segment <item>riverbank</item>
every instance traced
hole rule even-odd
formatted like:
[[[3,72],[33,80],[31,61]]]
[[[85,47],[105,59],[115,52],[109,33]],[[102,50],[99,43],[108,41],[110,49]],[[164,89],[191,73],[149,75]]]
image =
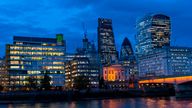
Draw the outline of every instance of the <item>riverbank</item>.
[[[67,101],[72,100],[93,99],[102,99],[117,98],[121,98],[140,97],[161,97],[172,96],[174,95],[173,91],[171,91],[167,89],[151,89],[147,90],[139,89],[127,89],[125,90],[88,90],[74,91],[70,90],[66,91],[16,91],[0,93],[0,100],[47,100],[54,101],[63,100]]]

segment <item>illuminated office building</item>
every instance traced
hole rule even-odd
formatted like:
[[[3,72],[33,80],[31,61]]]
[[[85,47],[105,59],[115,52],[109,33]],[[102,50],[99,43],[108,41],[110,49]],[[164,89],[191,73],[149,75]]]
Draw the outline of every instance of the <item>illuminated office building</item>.
[[[112,20],[110,19],[99,18],[98,21],[98,51],[101,61],[102,65],[110,65],[111,63],[115,63],[118,59],[118,53],[116,49],[114,35],[112,25]]]
[[[66,58],[65,67],[65,81],[66,87],[71,88],[74,86],[74,79],[79,76],[83,76],[89,79],[91,87],[98,87],[99,78],[100,66],[98,56],[94,43],[89,42],[88,37],[87,39],[86,35],[85,35],[82,42],[83,42],[83,48],[77,48],[77,52],[74,54],[66,54],[65,60]]]
[[[171,30],[171,26],[170,17],[166,16],[167,15],[157,14],[150,14],[152,15],[147,15],[139,20],[137,22],[137,27],[136,25],[137,30],[136,39],[136,53],[139,54],[147,53],[152,50],[157,48],[161,48],[165,46],[170,46],[170,40]]]
[[[75,57],[73,60],[69,61],[65,64],[65,81],[66,87],[71,88],[75,85],[74,83],[74,79],[79,76],[83,76],[88,79],[89,79],[91,87],[98,87],[99,71],[98,67],[91,63],[88,57]]]
[[[28,84],[28,81],[25,80],[30,77],[35,78],[38,86],[40,83],[40,79],[42,79],[45,73],[49,73],[48,74],[51,78],[50,84],[53,86],[63,86],[64,84],[64,57],[66,48],[65,41],[62,34],[58,34],[57,33],[56,38],[48,38],[32,37],[14,36],[13,40],[13,44],[7,44],[6,47],[6,60],[8,71],[10,78],[10,85],[18,87],[20,86],[24,86]]]
[[[153,76],[177,76],[188,75],[192,75],[192,48],[182,47],[165,47],[165,48],[154,50],[149,53],[138,57],[139,63],[139,73],[140,77]]]

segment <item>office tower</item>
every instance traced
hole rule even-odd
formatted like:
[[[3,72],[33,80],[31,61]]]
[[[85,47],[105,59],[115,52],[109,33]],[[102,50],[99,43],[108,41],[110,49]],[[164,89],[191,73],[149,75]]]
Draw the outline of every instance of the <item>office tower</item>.
[[[95,65],[91,63],[88,57],[84,57],[80,56],[82,57],[75,57],[73,60],[66,62],[65,69],[65,83],[67,88],[74,88],[75,84],[74,80],[79,77],[82,76],[88,80],[89,80],[89,85],[90,83],[89,87],[95,88],[93,87],[98,87],[99,71],[99,70]]]
[[[102,65],[108,65],[112,63],[115,63],[116,62],[118,58],[118,54],[116,49],[114,35],[112,25],[112,21],[111,19],[99,18],[98,21],[98,51],[101,61]]]
[[[138,58],[140,62],[139,63],[139,76],[141,77],[145,77],[164,76],[180,76],[191,75],[192,65],[192,48],[182,47],[174,47],[170,46],[172,47],[167,47],[160,49],[151,51],[150,53],[143,55]]]
[[[65,79],[66,87],[71,88],[73,88],[75,84],[74,83],[74,79],[80,76],[83,76],[90,81],[90,87],[98,87],[99,78],[100,66],[98,56],[94,43],[90,42],[86,36],[85,34],[84,37],[82,41],[83,45],[83,48],[77,48],[77,52],[74,54],[67,54],[66,56],[66,60],[65,71],[66,71],[65,75]]]
[[[137,74],[137,65],[135,56],[130,42],[127,37],[125,37],[121,46],[120,57],[120,62],[125,69],[126,75],[128,77],[130,77],[130,75],[134,75]]]
[[[160,14],[150,14],[152,15],[147,15],[139,20],[138,19],[136,29],[137,29],[136,40],[136,53],[139,54],[147,53],[152,50],[157,48],[161,48],[165,46],[170,46],[170,41],[171,29],[171,25],[170,18],[168,16]]]
[[[36,80],[36,83],[39,87],[42,78],[46,72],[51,78],[50,84],[55,87],[59,86],[60,87],[64,86],[64,57],[66,48],[65,41],[62,34],[58,34],[57,33],[56,38],[50,38],[32,37],[14,36],[13,40],[13,44],[7,44],[6,47],[6,62],[8,67],[8,71],[10,78],[10,85],[16,88],[19,87],[25,86],[30,82],[26,80],[29,78],[32,78]]]

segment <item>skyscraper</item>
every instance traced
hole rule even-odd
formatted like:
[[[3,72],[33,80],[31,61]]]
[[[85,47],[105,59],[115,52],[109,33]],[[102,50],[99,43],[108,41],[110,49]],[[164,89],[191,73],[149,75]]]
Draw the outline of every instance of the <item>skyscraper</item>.
[[[133,50],[130,42],[127,37],[125,37],[121,46],[120,57],[120,59],[126,59],[128,57],[133,55]]]
[[[126,72],[125,73],[127,77],[130,77],[130,75],[135,75],[137,72],[137,65],[135,56],[130,42],[126,36],[125,39],[124,39],[121,47],[120,56],[120,62],[125,69]]]
[[[147,15],[141,19],[137,21],[137,27],[136,25],[137,30],[136,41],[136,52],[139,54],[147,53],[153,49],[160,48],[162,48],[164,46],[170,46],[170,42],[171,28],[170,18],[168,16],[160,14],[150,14],[152,15]]]
[[[112,25],[112,21],[111,19],[99,18],[98,21],[98,51],[101,61],[102,64],[104,65],[108,65],[116,61],[117,61],[118,57],[118,53],[116,49],[114,35]]]
[[[32,37],[14,36],[13,44],[7,44],[6,47],[6,61],[10,78],[10,84],[14,86],[15,87],[21,87],[25,86],[29,83],[27,80],[27,78],[31,77],[35,79],[38,86],[39,84],[40,86],[40,82],[46,72],[51,78],[50,84],[53,86],[64,86],[64,56],[66,48],[65,44],[65,40],[63,40],[63,36],[62,34],[58,34],[57,33],[56,38],[48,38]]]

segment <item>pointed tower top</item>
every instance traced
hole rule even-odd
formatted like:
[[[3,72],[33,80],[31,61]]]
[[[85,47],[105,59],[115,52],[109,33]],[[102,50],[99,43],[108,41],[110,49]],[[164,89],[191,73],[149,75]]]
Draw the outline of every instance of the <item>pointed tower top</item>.
[[[125,37],[123,41],[122,46],[131,46],[131,44],[127,37]]]

